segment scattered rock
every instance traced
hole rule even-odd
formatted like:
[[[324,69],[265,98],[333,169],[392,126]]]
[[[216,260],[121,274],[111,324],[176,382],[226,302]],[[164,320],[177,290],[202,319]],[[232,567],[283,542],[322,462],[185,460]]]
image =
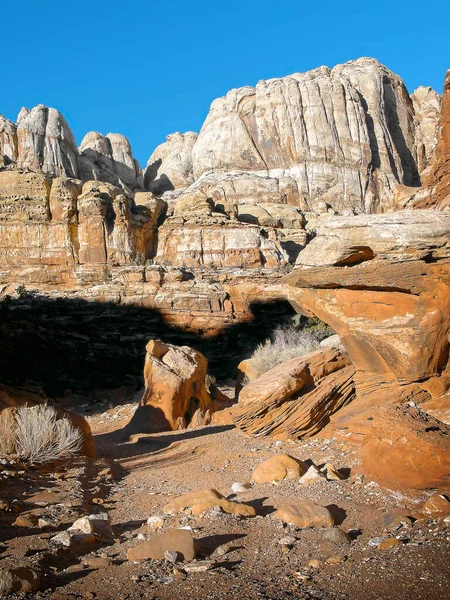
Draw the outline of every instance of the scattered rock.
[[[372,547],[377,547],[383,542],[383,538],[379,537],[374,537],[369,540],[368,545]]]
[[[174,551],[165,551],[164,555],[164,559],[168,562],[174,564],[177,562],[178,558],[178,553]]]
[[[330,558],[326,560],[326,563],[331,565],[340,564],[345,561],[345,557],[337,556],[333,556],[335,557],[330,557]]]
[[[49,516],[45,516],[38,519],[38,527],[42,529],[53,529],[57,527],[58,525],[58,521],[54,518]]]
[[[196,554],[194,544],[194,540],[191,532],[184,529],[169,529],[164,533],[153,537],[149,540],[143,543],[129,549],[127,553],[128,560],[135,561],[150,559],[157,560],[164,560],[166,551],[176,552],[180,560],[185,561],[193,560]]]
[[[334,519],[328,509],[310,501],[298,502],[300,501],[294,501],[283,505],[275,512],[274,517],[286,523],[293,524],[300,528],[315,527],[332,527],[334,524]]]
[[[204,572],[210,570],[214,565],[213,561],[204,560],[202,561],[197,561],[183,565],[183,570],[187,573],[195,573]]]
[[[422,512],[428,515],[439,516],[445,516],[450,515],[450,500],[445,494],[441,493],[436,493],[429,497],[422,507]]]
[[[324,531],[321,535],[320,540],[321,542],[326,543],[340,545],[349,545],[351,541],[350,536],[339,527],[334,527]]]
[[[50,543],[56,546],[61,546],[69,548],[78,554],[84,553],[95,544],[96,540],[95,536],[93,534],[85,533],[79,533],[68,531],[63,531],[51,538]]]
[[[336,481],[343,480],[344,476],[330,463],[326,463],[324,467],[322,467],[321,472],[325,474],[326,478],[331,481]]]
[[[147,520],[147,525],[152,529],[158,529],[164,526],[165,521],[164,520],[164,516],[156,515],[154,516],[150,516]]]
[[[84,559],[84,564],[89,567],[97,569],[109,567],[112,563],[111,559],[109,558],[95,557],[88,557],[85,561]]]
[[[291,536],[286,536],[279,540],[278,543],[283,546],[293,546],[297,541],[297,539]]]
[[[378,550],[384,551],[385,550],[402,545],[402,542],[396,538],[388,538],[380,543],[378,546]]]
[[[38,516],[31,513],[26,514],[22,514],[17,517],[13,524],[14,525],[20,527],[33,528],[37,526],[39,521]]]
[[[114,537],[112,529],[106,514],[101,515],[92,515],[78,519],[77,519],[69,529],[69,531],[78,531],[87,534],[93,534],[98,541],[105,543],[113,543]]]
[[[388,514],[383,515],[383,522],[387,531],[393,532],[403,527],[408,527],[412,525],[413,521],[409,516],[390,513],[386,513]]]
[[[308,467],[306,464],[286,454],[280,454],[267,459],[256,467],[252,475],[253,482],[262,483],[272,483],[287,479],[292,479],[300,477],[307,471]]]
[[[236,482],[232,484],[231,489],[235,494],[248,492],[247,491],[251,488],[251,483],[247,482],[244,483]]]
[[[305,485],[307,485],[315,483],[319,480],[325,479],[325,475],[319,471],[315,465],[311,465],[306,473],[300,478],[299,483]]]
[[[256,516],[256,512],[254,508],[244,504],[228,501],[220,494],[215,490],[211,489],[208,489],[186,494],[174,499],[163,507],[164,514],[174,514],[182,512],[187,509],[191,509],[193,515],[199,515],[207,510],[217,506],[224,512],[231,514],[236,514],[247,517],[251,517]]]
[[[0,597],[6,596],[13,593],[24,592],[22,593],[38,592],[40,585],[40,577],[34,570],[23,567],[7,570],[6,569],[0,570]]]

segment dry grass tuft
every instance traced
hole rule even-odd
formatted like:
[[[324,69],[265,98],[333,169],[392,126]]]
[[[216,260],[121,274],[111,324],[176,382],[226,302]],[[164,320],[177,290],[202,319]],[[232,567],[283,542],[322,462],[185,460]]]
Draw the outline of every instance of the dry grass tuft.
[[[258,377],[281,363],[296,357],[304,355],[319,349],[321,337],[315,333],[297,329],[294,327],[276,328],[270,338],[256,348],[250,358]]]
[[[0,451],[8,456],[14,456],[22,460],[33,463],[44,463],[69,458],[77,454],[81,450],[83,439],[82,432],[72,425],[71,421],[66,417],[59,419],[56,409],[44,404],[30,407],[26,406],[18,408],[13,417],[11,411],[4,411],[0,416]]]

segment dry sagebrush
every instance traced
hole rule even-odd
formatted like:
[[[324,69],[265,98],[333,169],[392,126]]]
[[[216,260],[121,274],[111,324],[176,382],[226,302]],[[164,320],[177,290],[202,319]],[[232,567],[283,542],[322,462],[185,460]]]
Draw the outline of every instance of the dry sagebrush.
[[[18,408],[8,430],[8,443],[0,443],[2,453],[7,449],[7,455],[16,457],[22,460],[33,463],[45,463],[72,457],[80,451],[83,440],[81,431],[72,425],[71,421],[66,417],[59,419],[56,409],[44,404],[30,407],[26,406]],[[1,433],[3,435],[3,423],[0,419]]]
[[[318,335],[312,332],[297,329],[293,327],[278,328],[273,332],[272,336],[263,343],[257,346],[250,358],[258,377],[281,363],[296,357],[304,355],[319,349],[320,345],[320,339]]]

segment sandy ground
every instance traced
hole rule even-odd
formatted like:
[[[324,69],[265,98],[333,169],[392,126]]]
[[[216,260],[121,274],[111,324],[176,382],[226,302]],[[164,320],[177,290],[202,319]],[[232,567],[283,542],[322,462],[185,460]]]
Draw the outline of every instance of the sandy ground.
[[[426,497],[414,498],[383,490],[360,475],[354,448],[335,439],[276,443],[269,439],[246,437],[231,426],[212,426],[186,431],[145,436],[129,441],[121,431],[135,406],[130,404],[123,407],[115,407],[89,418],[95,437],[100,458],[90,461],[78,460],[65,467],[19,473],[10,466],[4,464],[0,487],[0,499],[11,503],[16,497],[24,504],[17,509],[21,514],[52,515],[58,524],[58,530],[64,530],[79,516],[107,510],[112,521],[115,539],[114,544],[85,548],[83,553],[49,552],[51,532],[39,528],[12,526],[17,514],[0,510],[0,568],[22,565],[38,566],[43,572],[41,591],[27,596],[61,600],[89,598],[123,600],[148,599],[280,599],[295,598],[348,599],[442,599],[450,597],[450,525],[443,518],[418,520],[391,533],[386,530],[387,519],[396,514],[417,515],[419,503]],[[135,564],[126,560],[127,549],[155,534],[146,524],[147,517],[160,514],[163,506],[174,496],[205,488],[214,488],[231,499],[250,504],[256,509],[258,517],[247,519],[212,511],[200,517],[184,514],[167,517],[163,529],[190,526],[199,545],[200,559],[208,560],[209,571],[185,574],[182,564],[154,561]],[[249,482],[254,468],[265,459],[279,453],[287,453],[302,460],[310,460],[319,466],[331,461],[347,478],[342,481],[321,481],[309,486],[300,486],[298,480],[284,481],[277,484],[254,484],[249,491],[234,497],[230,486],[235,482]],[[323,530],[284,526],[271,515],[287,499],[313,500],[330,508],[338,526],[350,534],[352,541],[346,545],[329,545],[322,542]],[[392,537],[400,538],[403,545],[381,552],[371,540]],[[289,548],[281,545],[279,541],[288,535],[296,539]]]

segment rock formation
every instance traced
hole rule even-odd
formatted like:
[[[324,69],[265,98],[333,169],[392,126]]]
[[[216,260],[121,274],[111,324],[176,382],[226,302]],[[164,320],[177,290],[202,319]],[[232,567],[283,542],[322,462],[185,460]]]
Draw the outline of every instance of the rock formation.
[[[415,144],[414,106],[401,79],[373,59],[363,58],[330,68],[322,67],[306,73],[259,82],[255,88],[248,87],[232,90],[224,97],[214,101],[193,150],[194,175],[197,179],[206,173],[241,171],[269,176],[291,178],[296,182],[298,197],[312,210],[318,210],[323,202],[339,211],[353,209],[366,212],[379,212],[392,207],[393,187],[399,183],[412,186],[420,184]],[[421,168],[423,164],[423,154],[421,150]]]
[[[96,132],[88,132],[78,150],[71,130],[63,116],[57,110],[39,104],[32,109],[22,108],[18,117],[16,125],[0,115],[0,166],[14,166],[20,170],[41,173],[50,178],[59,177],[79,178],[83,181],[98,180],[120,186],[130,197],[134,191],[143,190],[143,173],[137,161],[133,158],[130,143],[124,135],[110,133],[106,136]]]
[[[317,235],[299,255],[295,269],[288,277],[290,299],[300,311],[310,311],[328,323],[338,334],[356,369],[356,385],[364,396],[379,396],[381,389],[389,390],[389,395],[425,397],[429,389],[447,389],[449,381],[445,371],[449,355],[450,307],[449,302],[450,280],[450,219],[448,215],[433,211],[404,211],[377,216],[339,217],[326,219],[318,229]]]
[[[415,208],[435,208],[446,211],[450,211],[450,197],[449,193],[450,179],[450,69],[445,76],[442,104],[436,135],[437,141],[428,166],[422,174],[422,187],[417,190],[402,186],[396,190],[396,203],[398,207]],[[423,120],[419,123],[418,136],[431,138],[430,122]],[[431,122],[433,120],[434,108],[428,108],[428,114]],[[434,96],[429,91],[427,98]],[[436,98],[432,104],[437,105]],[[426,125],[426,132],[423,130]]]
[[[193,132],[187,132],[183,134],[178,132],[167,136],[166,142],[157,147],[148,160],[144,176],[146,189],[158,194],[162,194],[166,191],[186,187],[194,182],[192,158],[192,150],[197,139],[197,134]]]
[[[437,137],[437,123],[438,125],[441,109],[441,96],[430,87],[419,86],[413,93],[411,97],[417,121],[415,140],[418,172],[422,173],[430,163],[436,145]]]
[[[329,348],[287,361],[278,365],[242,388],[237,406],[233,410],[234,423],[244,432],[259,435],[270,435],[278,439],[308,437],[317,433],[329,422],[331,415],[353,400],[355,396],[353,383],[354,369],[350,364],[348,356],[337,349]]]
[[[97,132],[89,132],[83,139],[79,148],[80,155],[78,158],[80,177],[83,181],[96,180],[110,183],[114,185],[124,187],[128,190],[143,190],[143,175],[139,165],[133,157],[130,144],[126,137],[118,134],[109,134],[105,136]]]
[[[49,297],[108,301],[118,306],[135,304],[155,312],[163,321],[202,335],[216,333],[225,326],[250,319],[252,303],[287,299],[299,312],[320,317],[338,333],[349,358],[316,379],[309,374],[297,389],[289,387],[290,372],[279,370],[273,380],[265,379],[262,387],[253,381],[241,392],[236,421],[243,431],[282,436],[311,436],[327,423],[357,437],[370,410],[404,401],[438,401],[450,388],[449,346],[450,314],[450,222],[448,217],[449,79],[447,75],[438,130],[439,96],[429,88],[419,88],[410,97],[401,79],[375,60],[363,58],[329,69],[325,67],[235,90],[214,102],[200,133],[173,134],[151,154],[144,177],[124,136],[89,132],[78,149],[63,117],[55,110],[41,106],[22,110],[16,125],[0,117],[0,294],[16,296],[30,289]],[[204,385],[204,363],[199,356],[164,345],[146,355],[147,391],[135,418],[159,406],[165,428],[204,422],[211,401]],[[179,371],[164,361],[174,353],[179,357]],[[171,380],[173,387],[153,385],[153,378]],[[344,356],[339,349],[329,348],[319,355]],[[190,398],[197,398],[200,410],[195,417]],[[267,395],[274,383],[279,396]],[[151,420],[144,417],[145,426],[152,430]],[[154,337],[147,329],[141,336]]]
[[[23,108],[19,115],[17,125],[17,139],[18,149],[17,164],[19,168],[42,172],[47,175],[57,176],[78,177],[77,149],[73,135],[66,121],[58,111],[52,108],[48,108],[43,105],[39,105],[30,110]]]
[[[197,426],[201,422],[196,414],[198,411],[204,423],[210,421],[211,398],[205,386],[207,366],[207,359],[199,352],[187,347],[178,347],[156,340],[152,340],[147,344],[144,370],[145,390],[143,397],[127,429],[131,433],[184,429],[193,419]]]

